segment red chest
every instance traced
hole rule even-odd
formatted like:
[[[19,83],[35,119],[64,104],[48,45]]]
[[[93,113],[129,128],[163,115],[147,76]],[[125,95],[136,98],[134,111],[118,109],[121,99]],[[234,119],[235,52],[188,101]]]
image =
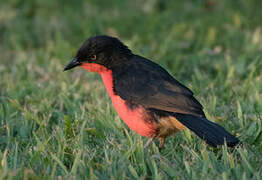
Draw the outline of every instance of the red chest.
[[[154,129],[155,129],[153,125],[150,121],[145,121],[147,115],[144,109],[143,108],[129,109],[124,100],[119,97],[121,96],[116,95],[113,91],[113,80],[112,71],[107,70],[100,73],[106,88],[110,97],[111,97],[112,103],[120,117],[127,125],[130,129],[134,131],[143,136],[152,136],[154,133]]]

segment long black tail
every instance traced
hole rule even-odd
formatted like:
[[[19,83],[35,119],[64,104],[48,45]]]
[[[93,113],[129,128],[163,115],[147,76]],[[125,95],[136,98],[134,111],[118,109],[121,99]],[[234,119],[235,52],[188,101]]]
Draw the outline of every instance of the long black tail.
[[[217,124],[208,120],[205,118],[198,117],[190,115],[180,114],[175,113],[174,115],[177,119],[179,121],[184,125],[191,130],[198,136],[202,139],[206,141],[206,143],[214,147],[218,145],[223,145],[226,141],[227,146],[232,147],[233,147],[241,142],[235,137],[225,130],[224,128]]]

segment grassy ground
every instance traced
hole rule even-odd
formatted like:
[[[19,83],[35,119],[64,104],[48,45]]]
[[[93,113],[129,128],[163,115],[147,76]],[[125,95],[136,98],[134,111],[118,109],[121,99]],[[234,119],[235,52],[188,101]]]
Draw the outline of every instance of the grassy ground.
[[[260,0],[219,1],[215,0],[182,1],[150,0],[143,1],[99,0],[82,1],[22,0],[2,1],[0,3],[0,52],[1,56],[0,75],[0,179],[62,179],[213,179],[262,179],[262,55],[262,4]],[[166,147],[160,152],[154,143],[146,149],[142,149],[146,139],[130,131],[117,115],[104,88],[99,76],[77,68],[70,72],[62,72],[63,66],[70,61],[77,49],[86,38],[96,34],[105,34],[116,35],[136,53],[152,59],[164,67],[179,80],[192,89],[204,107],[208,118],[222,125],[244,142],[243,148],[229,149],[222,147],[215,149],[210,148],[192,133],[185,131],[167,139]]]

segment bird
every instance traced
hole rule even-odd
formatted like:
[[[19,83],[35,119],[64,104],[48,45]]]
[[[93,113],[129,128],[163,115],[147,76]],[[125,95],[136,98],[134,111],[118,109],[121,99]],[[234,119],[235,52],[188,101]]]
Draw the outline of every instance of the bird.
[[[117,38],[105,35],[97,35],[88,38],[81,46],[72,60],[65,66],[64,71],[72,69],[76,67],[80,67],[90,72],[94,72],[100,74],[106,89],[111,99],[113,105],[119,116],[130,129],[142,136],[149,138],[144,147],[145,147],[155,139],[159,140],[159,148],[163,148],[166,137],[181,131],[186,128],[190,130],[212,147],[225,144],[229,147],[233,147],[239,144],[240,140],[228,132],[221,126],[207,119],[203,110],[203,107],[195,97],[192,91],[173,77],[162,67],[156,63],[146,58],[133,53],[128,47]]]

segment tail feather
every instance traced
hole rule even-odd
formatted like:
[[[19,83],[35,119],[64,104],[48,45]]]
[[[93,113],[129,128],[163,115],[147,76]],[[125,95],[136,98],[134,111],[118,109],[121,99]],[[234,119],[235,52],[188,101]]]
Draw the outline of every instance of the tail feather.
[[[232,135],[219,125],[204,118],[194,116],[190,115],[180,114],[177,113],[173,115],[177,118],[178,122],[179,121],[184,125],[191,130],[198,136],[202,139],[206,141],[206,143],[210,145],[211,146],[215,147],[218,145],[223,145],[226,141],[227,146],[232,147],[233,147],[241,142],[236,137]]]

